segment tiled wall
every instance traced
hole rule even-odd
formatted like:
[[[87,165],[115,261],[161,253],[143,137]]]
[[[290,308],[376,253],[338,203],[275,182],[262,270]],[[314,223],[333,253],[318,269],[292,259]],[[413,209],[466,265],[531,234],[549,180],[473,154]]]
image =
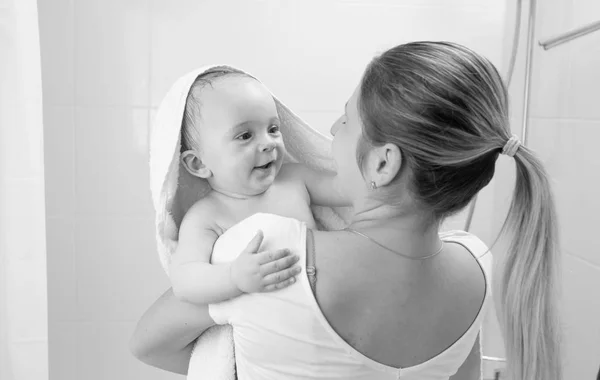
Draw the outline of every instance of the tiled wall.
[[[315,127],[326,132],[341,111],[372,54],[398,43],[421,39],[452,40],[481,51],[506,71],[505,3],[497,0],[369,0],[305,1],[246,0],[206,1],[184,0],[169,3],[156,0],[39,0],[45,108],[46,184],[48,235],[50,372],[52,380],[173,379],[178,377],[138,363],[128,352],[127,342],[137,319],[147,306],[169,285],[157,258],[154,242],[153,214],[148,185],[147,154],[150,122],[163,95],[175,79],[192,68],[209,63],[229,63],[248,70],[263,80],[271,90]],[[567,47],[580,52],[572,58],[562,50],[538,54],[544,79],[534,78],[539,105],[534,107],[531,141],[538,141],[552,124],[555,137],[565,144],[548,151],[549,139],[538,143],[545,159],[553,159],[552,171],[564,185],[557,190],[560,199],[589,200],[579,214],[573,214],[576,205],[562,206],[564,230],[572,233],[563,240],[586,261],[569,255],[566,284],[570,292],[586,288],[596,274],[592,246],[582,242],[590,235],[574,232],[592,229],[590,214],[593,184],[566,186],[565,173],[582,173],[580,180],[593,181],[593,170],[566,170],[566,159],[578,165],[592,165],[595,159],[590,153],[582,163],[566,149],[583,156],[584,150],[565,143],[570,132],[559,126],[571,127],[573,114],[541,114],[542,109],[557,111],[555,98],[568,99],[570,112],[579,112],[579,133],[569,138],[571,143],[592,144],[599,117],[593,103],[593,59],[599,60],[598,35]],[[502,201],[492,185],[482,195],[473,230],[489,243],[492,237],[494,204]],[[571,321],[582,320],[592,313],[585,291],[569,295]],[[580,352],[594,327],[597,341],[598,329],[590,315],[586,327],[570,324],[577,340],[571,340],[572,352]],[[565,13],[549,7],[544,17],[566,17]],[[568,19],[560,26],[553,20],[546,25],[561,29],[577,22]],[[464,214],[449,223],[449,227],[462,227]],[[584,354],[599,361],[600,354],[590,348]],[[568,65],[588,65],[576,72]],[[566,199],[565,190],[579,193]],[[564,77],[571,78],[568,91]]]

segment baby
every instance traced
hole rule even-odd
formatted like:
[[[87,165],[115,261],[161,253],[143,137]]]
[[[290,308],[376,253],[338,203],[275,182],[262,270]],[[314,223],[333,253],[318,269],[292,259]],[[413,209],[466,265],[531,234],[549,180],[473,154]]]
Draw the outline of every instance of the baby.
[[[275,101],[270,93],[260,82],[246,74],[225,66],[201,75],[193,84],[187,98],[182,129],[182,164],[190,174],[208,180],[212,190],[188,210],[180,225],[178,246],[171,260],[170,275],[174,293],[177,297],[191,303],[203,304],[220,302],[246,293],[268,291],[289,286],[300,271],[299,267],[293,266],[299,259],[286,250],[255,253],[263,239],[260,231],[253,240],[249,250],[240,254],[236,260],[226,265],[211,265],[210,261],[213,245],[221,234],[240,221],[258,212],[271,213],[304,221],[308,227],[315,228],[315,223],[309,204],[328,206],[345,206],[349,205],[335,183],[335,175],[327,172],[316,172],[300,164],[283,164],[285,150]]]

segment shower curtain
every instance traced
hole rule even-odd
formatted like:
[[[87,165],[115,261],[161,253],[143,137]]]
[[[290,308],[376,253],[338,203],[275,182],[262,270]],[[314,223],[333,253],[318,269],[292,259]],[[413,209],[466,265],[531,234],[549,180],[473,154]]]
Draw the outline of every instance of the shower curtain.
[[[36,0],[2,0],[0,4],[0,380],[31,380],[48,379],[48,354],[45,221],[42,102],[40,51]]]

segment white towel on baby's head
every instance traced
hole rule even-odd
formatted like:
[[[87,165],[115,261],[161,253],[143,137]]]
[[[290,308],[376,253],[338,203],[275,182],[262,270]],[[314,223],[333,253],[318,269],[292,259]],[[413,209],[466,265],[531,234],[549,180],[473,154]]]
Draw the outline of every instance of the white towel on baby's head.
[[[187,210],[197,201],[210,191],[210,186],[206,180],[191,176],[181,165],[180,160],[181,138],[181,129],[186,102],[190,88],[198,76],[221,65],[213,65],[197,69],[178,79],[168,92],[160,105],[154,122],[150,150],[150,176],[152,197],[156,215],[156,236],[158,252],[163,269],[168,273],[170,259],[177,246],[179,226]],[[330,151],[331,139],[311,128],[274,96],[281,124],[281,131],[287,152],[285,162],[300,162],[314,169],[335,170]],[[218,380],[235,379],[235,363],[231,327],[227,326],[216,326],[206,331],[199,339],[192,354],[188,376],[189,380]],[[344,208],[330,208],[313,206],[312,210],[316,221],[321,229],[339,229],[345,226],[349,210]]]

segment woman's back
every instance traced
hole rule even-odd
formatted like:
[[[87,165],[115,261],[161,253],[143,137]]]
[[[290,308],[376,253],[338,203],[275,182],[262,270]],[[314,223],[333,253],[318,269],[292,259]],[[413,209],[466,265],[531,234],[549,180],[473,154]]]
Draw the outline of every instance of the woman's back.
[[[434,286],[424,286],[425,292],[409,294],[400,289],[410,281],[413,289],[427,282],[410,273],[401,271],[402,265],[393,263],[395,258],[380,258],[376,265],[359,257],[358,248],[363,245],[354,239],[336,236],[342,232],[326,235],[316,234],[317,258],[317,295],[315,300],[306,272],[306,228],[302,222],[270,214],[256,214],[233,227],[217,241],[213,251],[214,263],[232,260],[231,254],[241,251],[237,245],[245,243],[258,224],[264,233],[264,249],[287,247],[300,256],[304,271],[297,284],[277,292],[250,294],[209,307],[211,315],[217,323],[233,324],[238,375],[240,379],[309,379],[324,378],[385,380],[390,379],[448,379],[466,359],[478,335],[483,313],[479,313],[484,299],[488,299],[483,273],[470,253],[462,253],[459,262],[471,260],[474,265],[465,271],[465,277],[475,279],[461,282],[450,275]],[[475,237],[468,234],[460,238],[480,255],[488,249]],[[478,288],[478,294],[468,294],[464,302],[457,291],[444,291],[450,288],[469,287],[472,280]],[[328,244],[337,243],[336,255],[345,255],[343,260],[331,255]],[[442,265],[458,265],[441,260],[429,270],[439,271]],[[415,295],[430,300],[415,302]],[[446,308],[433,307],[429,304],[442,303]],[[406,314],[405,307],[417,310]],[[451,329],[446,326],[446,319],[450,319]],[[444,297],[454,299],[451,305]],[[434,356],[433,360],[422,363]]]
[[[482,308],[486,291],[485,275],[476,258],[465,246],[452,242],[446,242],[442,253],[430,259],[420,261],[410,260],[386,250],[358,236],[354,236],[345,231],[334,233],[315,233],[316,265],[319,273],[315,296],[323,313],[336,332],[357,350],[373,360],[393,367],[404,368],[420,364],[432,358],[449,347],[469,329]]]

